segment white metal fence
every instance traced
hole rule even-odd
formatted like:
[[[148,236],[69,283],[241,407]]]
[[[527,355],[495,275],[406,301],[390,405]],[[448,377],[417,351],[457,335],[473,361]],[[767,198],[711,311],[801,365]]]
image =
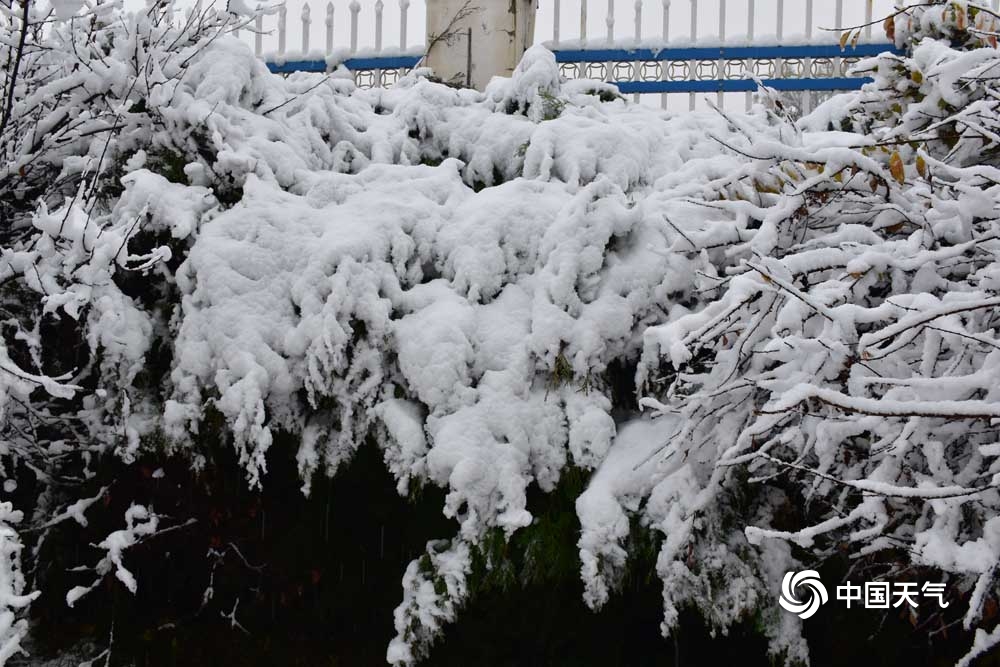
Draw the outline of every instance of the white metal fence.
[[[687,95],[693,108],[695,96],[715,89],[720,104],[743,95],[741,85],[722,85],[726,81],[747,81],[748,73],[766,79],[842,81],[853,59],[849,54],[815,56],[775,57],[773,50],[755,54],[754,47],[799,47],[797,53],[808,54],[802,47],[837,44],[842,27],[863,26],[860,44],[886,42],[878,19],[892,10],[894,0],[543,0],[538,10],[535,39],[556,51],[564,76],[594,78],[617,83],[636,96],[657,90],[663,105],[674,94]],[[423,54],[425,38],[424,3],[420,0],[331,0],[321,6],[309,3],[281,5],[248,27],[244,36],[275,71],[320,70],[343,63],[357,73],[361,85],[387,86]],[[798,90],[830,90],[828,84],[813,88],[804,82]],[[995,8],[1000,0],[988,0]]]

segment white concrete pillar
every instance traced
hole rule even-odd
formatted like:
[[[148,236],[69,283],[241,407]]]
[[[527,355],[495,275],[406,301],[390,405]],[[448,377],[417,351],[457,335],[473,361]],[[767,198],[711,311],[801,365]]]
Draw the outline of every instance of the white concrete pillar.
[[[426,62],[442,80],[483,90],[493,76],[510,76],[526,49],[532,45],[537,0],[427,0],[427,40],[428,50]]]

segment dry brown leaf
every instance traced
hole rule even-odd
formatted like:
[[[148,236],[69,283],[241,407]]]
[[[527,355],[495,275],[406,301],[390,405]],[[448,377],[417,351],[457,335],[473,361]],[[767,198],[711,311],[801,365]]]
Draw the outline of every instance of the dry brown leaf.
[[[890,173],[897,182],[901,184],[905,183],[905,172],[903,163],[898,151],[894,151],[891,156],[889,162],[889,167]]]

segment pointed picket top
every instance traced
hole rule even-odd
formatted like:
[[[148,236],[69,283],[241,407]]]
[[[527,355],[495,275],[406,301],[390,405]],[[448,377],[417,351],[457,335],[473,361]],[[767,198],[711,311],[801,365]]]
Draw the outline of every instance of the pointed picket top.
[[[361,9],[359,2],[357,0],[353,0],[349,5],[349,9],[351,13],[350,42],[350,49],[351,53],[355,53],[357,51],[358,41],[358,15]]]
[[[303,5],[301,14],[302,20],[305,24],[311,22],[311,10],[310,5],[307,3]]]
[[[400,47],[404,50],[407,46],[407,35],[408,11],[410,4],[410,0],[399,0],[400,14]]]

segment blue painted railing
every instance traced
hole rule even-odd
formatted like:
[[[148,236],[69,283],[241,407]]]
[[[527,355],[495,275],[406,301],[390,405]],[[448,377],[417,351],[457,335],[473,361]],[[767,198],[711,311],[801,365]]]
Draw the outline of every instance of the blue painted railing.
[[[870,57],[885,52],[900,53],[893,45],[888,43],[869,43],[842,48],[836,44],[772,46],[750,46],[608,49],[555,50],[554,54],[558,63],[592,63],[599,64],[621,62],[764,61]],[[758,88],[753,79],[708,79],[688,78],[681,80],[645,80],[611,81],[623,93],[679,93],[752,92]],[[764,80],[765,84],[778,90],[793,91],[832,91],[857,89],[872,80],[865,77],[847,77],[837,76],[828,78],[773,78]],[[390,57],[361,57],[347,59],[341,64],[352,71],[412,69],[420,62],[422,56],[394,56]],[[323,72],[329,68],[324,60],[290,60],[280,63],[268,62],[267,66],[274,73],[309,72]]]

